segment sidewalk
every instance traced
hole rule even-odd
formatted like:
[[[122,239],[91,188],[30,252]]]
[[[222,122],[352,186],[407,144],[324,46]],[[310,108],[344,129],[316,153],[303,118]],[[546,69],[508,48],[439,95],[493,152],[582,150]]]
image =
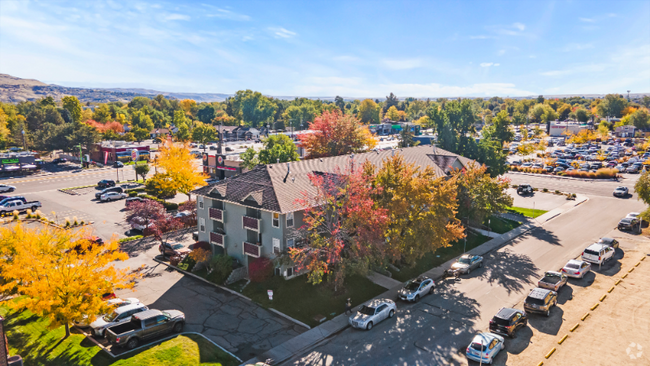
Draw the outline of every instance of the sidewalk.
[[[340,314],[333,319],[295,337],[255,358],[246,361],[242,365],[253,365],[258,362],[262,362],[268,358],[273,359],[274,364],[279,364],[293,357],[302,353],[330,336],[340,332],[348,327],[348,315]],[[548,221],[574,208],[588,200],[586,196],[578,194],[576,200],[569,201],[563,205],[544,214],[504,234],[500,235],[467,252],[476,255],[483,255],[499,248],[509,241],[531,230],[542,226]],[[376,284],[375,280],[383,282],[380,286],[389,285],[390,281],[398,282],[394,286],[376,298],[395,298],[402,284],[395,280],[374,272],[369,276]],[[442,278],[444,271],[455,262],[456,257],[439,266],[431,269],[423,274],[435,280]],[[361,306],[361,304],[352,310],[357,311]]]

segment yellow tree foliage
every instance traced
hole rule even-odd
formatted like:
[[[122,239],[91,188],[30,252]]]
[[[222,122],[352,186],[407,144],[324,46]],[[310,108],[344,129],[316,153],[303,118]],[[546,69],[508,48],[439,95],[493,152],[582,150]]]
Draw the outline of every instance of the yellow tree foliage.
[[[569,131],[565,132],[568,137],[567,142],[575,144],[583,144],[587,142],[595,140],[597,137],[593,130],[585,129],[578,132],[578,134],[574,134]]]
[[[118,241],[113,239],[102,245],[93,245],[89,239],[91,233],[87,230],[73,230],[53,228],[48,226],[41,228],[27,228],[19,222],[13,226],[0,228],[0,272],[4,280],[0,286],[0,293],[9,293],[21,295],[16,302],[7,302],[8,306],[18,309],[25,308],[39,316],[49,318],[53,327],[65,325],[66,337],[70,335],[69,324],[74,321],[80,321],[86,317],[93,321],[95,316],[109,311],[107,304],[102,298],[102,294],[109,293],[117,289],[132,287],[133,274],[128,274],[128,269],[115,269],[113,262],[127,260],[129,255],[119,251]]]
[[[180,101],[181,108],[187,113],[197,104],[196,101],[189,99],[184,99]]]
[[[193,162],[194,160],[186,143],[182,144],[175,144],[168,140],[162,144],[158,158],[156,160],[155,165],[162,171],[157,173],[160,182],[162,186],[160,188],[165,191],[177,191],[186,194],[190,200],[190,192],[199,187],[207,185],[205,181],[209,176],[205,173],[196,171]]]
[[[386,112],[384,116],[385,117],[389,118],[392,121],[398,121],[400,120],[400,116],[399,112],[395,106],[391,106]]]
[[[626,116],[631,114],[638,110],[639,109],[632,106],[627,106],[622,112],[622,116]]]

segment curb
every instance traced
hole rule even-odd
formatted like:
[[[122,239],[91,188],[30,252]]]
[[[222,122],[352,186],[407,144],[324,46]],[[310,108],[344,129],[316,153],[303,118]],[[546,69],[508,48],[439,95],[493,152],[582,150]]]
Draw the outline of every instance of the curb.
[[[516,174],[529,176],[540,177],[546,177],[558,179],[583,181],[588,182],[600,181],[607,182],[621,182],[617,179],[607,178],[597,179],[599,178],[590,179],[582,178],[568,177],[560,176],[549,174],[540,174],[521,172],[509,171],[505,173],[512,174]]]
[[[249,301],[254,302],[249,298],[237,292],[209,281],[201,277],[186,271],[173,266],[154,257],[153,260],[170,268],[177,271],[194,278],[202,281],[208,284],[226,291],[232,294],[236,295]]]
[[[269,310],[280,316],[285,318],[299,325],[308,329],[308,330],[312,329],[311,327],[298,320],[291,317],[273,308],[268,308],[268,310]]]

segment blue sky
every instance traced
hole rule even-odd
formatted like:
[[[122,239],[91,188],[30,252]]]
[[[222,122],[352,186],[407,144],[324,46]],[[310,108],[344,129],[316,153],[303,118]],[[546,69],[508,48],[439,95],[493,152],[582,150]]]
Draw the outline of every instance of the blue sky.
[[[519,96],[545,94],[650,92],[650,0],[592,1],[253,1],[220,2],[202,1],[22,1],[3,0],[0,4],[0,72],[67,86],[102,87],[141,87],[167,91],[233,93],[241,89],[252,89],[274,96],[312,96],[384,97],[393,91],[398,97]]]

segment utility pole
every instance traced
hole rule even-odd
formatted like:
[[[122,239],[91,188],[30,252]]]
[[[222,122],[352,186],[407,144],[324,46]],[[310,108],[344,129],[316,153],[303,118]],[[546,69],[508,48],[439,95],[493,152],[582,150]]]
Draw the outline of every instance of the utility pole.
[[[27,151],[25,135],[25,131],[23,127],[22,132],[23,148],[24,151]]]
[[[80,164],[81,168],[83,168],[83,159],[82,148],[81,144],[79,144],[73,147],[77,147],[79,148],[79,152]]]
[[[628,96],[627,100],[628,98],[628,102],[630,102],[630,90],[627,90]]]

